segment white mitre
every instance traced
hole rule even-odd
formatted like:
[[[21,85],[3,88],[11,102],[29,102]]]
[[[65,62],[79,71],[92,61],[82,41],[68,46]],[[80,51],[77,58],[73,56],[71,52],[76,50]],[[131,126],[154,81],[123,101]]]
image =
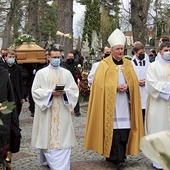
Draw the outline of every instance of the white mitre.
[[[123,45],[124,46],[126,41],[126,37],[125,37],[124,33],[122,33],[119,29],[115,29],[109,37],[108,40],[109,45],[110,43],[110,47],[112,47],[118,45]]]

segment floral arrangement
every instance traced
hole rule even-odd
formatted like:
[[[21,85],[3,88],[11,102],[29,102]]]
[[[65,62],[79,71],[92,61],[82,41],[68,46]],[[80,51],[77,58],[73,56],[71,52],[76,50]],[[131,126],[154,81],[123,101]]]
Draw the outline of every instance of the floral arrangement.
[[[133,57],[129,55],[128,55],[123,56],[127,59],[131,60]]]
[[[82,78],[80,82],[79,83],[79,90],[80,98],[80,102],[87,101],[89,100],[90,91],[90,87],[88,83],[88,79],[87,78],[89,73],[87,71],[83,71],[82,74]]]
[[[23,42],[27,42],[29,44],[32,42],[36,42],[35,38],[32,36],[28,34],[24,34],[22,35],[16,39],[15,44],[17,46],[21,45]]]

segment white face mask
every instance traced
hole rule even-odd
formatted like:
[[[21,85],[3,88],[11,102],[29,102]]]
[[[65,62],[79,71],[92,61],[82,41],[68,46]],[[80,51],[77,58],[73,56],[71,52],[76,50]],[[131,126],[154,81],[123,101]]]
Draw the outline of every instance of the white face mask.
[[[170,51],[166,51],[168,52],[164,52],[163,58],[166,60],[170,60]]]

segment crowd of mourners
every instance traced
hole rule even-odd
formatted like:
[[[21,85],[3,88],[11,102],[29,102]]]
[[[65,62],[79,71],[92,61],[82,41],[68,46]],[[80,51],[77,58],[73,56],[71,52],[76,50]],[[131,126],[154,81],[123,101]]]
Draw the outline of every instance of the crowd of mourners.
[[[95,62],[92,66],[89,72],[87,80],[90,87],[90,95],[88,105],[85,136],[84,139],[84,148],[88,150],[93,150],[106,157],[106,161],[115,165],[117,169],[123,169],[126,165],[125,161],[128,155],[138,155],[140,150],[140,139],[144,136],[170,129],[170,111],[168,105],[170,98],[170,44],[169,37],[162,37],[159,41],[159,47],[150,50],[147,55],[144,45],[138,41],[133,44],[132,49],[132,57],[131,61],[124,57],[126,37],[119,29],[115,29],[108,39],[108,44],[101,49],[101,61]],[[2,48],[0,55],[0,104],[6,101],[11,102],[15,102],[15,108],[8,114],[3,114],[0,110],[0,164],[4,166],[7,170],[11,169],[11,165],[12,153],[19,152],[20,148],[21,136],[19,125],[19,118],[22,108],[23,102],[29,102],[29,106],[30,116],[34,119],[33,123],[31,145],[40,151],[41,164],[45,163],[53,170],[70,170],[70,162],[71,148],[77,145],[75,134],[72,121],[72,112],[78,117],[81,116],[80,110],[79,93],[79,83],[82,79],[83,57],[79,51],[75,50],[69,52],[65,55],[63,50],[52,47],[43,51],[45,60],[44,64],[36,63],[28,63],[18,64],[16,52],[14,50]],[[158,162],[152,160],[152,165],[158,169],[163,169],[162,165]]]

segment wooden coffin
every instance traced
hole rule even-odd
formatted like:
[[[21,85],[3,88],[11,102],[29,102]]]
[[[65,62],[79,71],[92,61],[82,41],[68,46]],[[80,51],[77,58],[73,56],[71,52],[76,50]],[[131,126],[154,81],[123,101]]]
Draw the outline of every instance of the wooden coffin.
[[[29,43],[29,44],[25,42],[23,42],[23,44],[17,47],[16,50],[17,60],[18,64],[29,63],[45,63],[45,50],[34,42]]]

